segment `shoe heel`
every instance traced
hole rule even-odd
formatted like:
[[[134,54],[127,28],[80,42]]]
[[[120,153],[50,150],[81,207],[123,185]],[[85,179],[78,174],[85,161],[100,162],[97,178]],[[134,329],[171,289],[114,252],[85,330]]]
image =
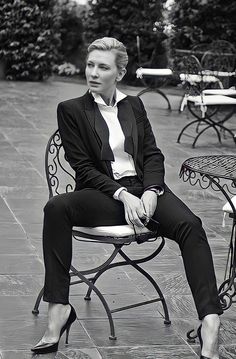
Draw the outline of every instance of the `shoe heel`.
[[[71,324],[66,328],[66,337],[65,344],[68,344],[69,332],[70,332]]]
[[[197,334],[199,339],[201,350],[203,346],[203,342],[201,334],[202,325],[200,325],[197,330]]]

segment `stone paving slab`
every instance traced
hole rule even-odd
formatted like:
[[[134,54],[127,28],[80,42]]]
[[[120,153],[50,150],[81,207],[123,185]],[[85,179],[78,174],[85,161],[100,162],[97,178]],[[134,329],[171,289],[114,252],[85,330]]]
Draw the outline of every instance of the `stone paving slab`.
[[[43,284],[44,268],[43,270],[41,235],[42,231],[43,207],[49,197],[44,172],[44,153],[46,144],[51,133],[57,128],[56,117],[56,105],[61,101],[82,95],[87,90],[84,82],[64,82],[51,80],[43,83],[0,81],[0,214],[0,359],[25,359],[32,358],[30,347],[35,344],[43,333],[46,323],[46,303],[41,303],[39,317],[34,317],[31,312],[37,295]],[[168,239],[160,256],[144,266],[157,280],[166,297],[172,322],[171,326],[166,327],[161,316],[162,310],[160,303],[113,314],[118,338],[116,342],[108,340],[109,324],[102,306],[94,295],[91,302],[85,302],[83,298],[86,292],[86,285],[71,287],[71,301],[77,310],[78,320],[72,327],[69,346],[65,346],[62,338],[58,353],[36,357],[64,359],[193,359],[199,356],[199,342],[190,346],[186,341],[186,332],[198,324],[196,310],[188,287],[178,246]],[[186,158],[198,155],[211,154],[228,154],[235,153],[235,146],[230,138],[226,138],[219,144],[214,133],[210,131],[200,138],[195,149],[191,148],[191,138],[184,136],[180,144],[176,143],[179,131],[190,119],[189,112],[179,113],[178,108],[182,93],[177,89],[165,89],[171,103],[172,111],[168,111],[165,100],[154,93],[142,95],[158,145],[164,153],[166,162],[166,181],[175,193],[180,196],[203,221],[213,253],[218,283],[223,280],[224,271],[230,234],[230,219],[226,218],[226,226],[222,228],[222,215],[221,208],[225,201],[218,193],[193,187],[179,179],[180,166]],[[146,283],[145,279],[128,266],[105,273],[99,280],[98,285],[111,307],[127,305],[135,301],[154,298],[155,294],[152,287]],[[236,355],[236,323],[235,304],[222,317],[220,340],[221,358],[233,359]],[[99,264],[101,260],[106,258],[111,249],[104,245],[90,245],[82,243],[74,243],[74,252],[73,263],[82,268]],[[157,242],[147,244],[133,245],[126,249],[128,254],[136,258],[147,254],[156,248]],[[120,89],[128,94],[136,95],[140,89],[124,86]],[[234,116],[229,123],[232,128],[236,128]]]

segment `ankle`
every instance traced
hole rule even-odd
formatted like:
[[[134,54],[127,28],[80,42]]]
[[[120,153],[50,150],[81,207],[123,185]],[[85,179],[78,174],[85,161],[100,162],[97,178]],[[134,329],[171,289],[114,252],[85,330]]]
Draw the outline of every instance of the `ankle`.
[[[218,315],[216,314],[210,314],[206,316],[205,316],[202,321],[202,325],[203,329],[214,331],[218,331],[220,327],[220,319]]]
[[[203,318],[201,331],[203,343],[202,351],[202,355],[208,358],[215,359],[219,359],[219,340],[218,342],[219,336],[220,320],[218,315],[216,314],[210,314]]]
[[[67,305],[55,303],[49,303],[48,314],[48,329],[51,333],[56,331],[57,332],[61,327],[67,319],[70,313],[70,306],[69,304]]]

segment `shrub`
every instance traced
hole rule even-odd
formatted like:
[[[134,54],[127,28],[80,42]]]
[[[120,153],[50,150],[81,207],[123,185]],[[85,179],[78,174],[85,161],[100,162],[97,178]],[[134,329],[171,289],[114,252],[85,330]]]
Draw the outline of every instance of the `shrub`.
[[[61,45],[59,49],[61,55],[64,61],[75,61],[74,57],[77,51],[83,44],[83,25],[80,16],[80,6],[73,1],[69,0],[64,0],[60,6],[61,11],[60,14],[61,19],[60,24],[60,29],[59,29],[61,40]]]
[[[58,47],[60,43],[60,36],[58,32],[58,28],[60,23],[60,16],[55,6],[56,0],[0,0],[0,57],[6,62],[6,78],[12,80],[42,80],[46,78],[51,74],[53,65],[58,58]]]
[[[170,20],[175,27],[175,31],[172,40],[172,46],[175,48],[187,49],[196,44],[203,43],[209,43],[215,40],[226,40],[236,45],[235,36],[236,28],[236,24],[235,20],[236,16],[236,2],[231,0],[175,0],[172,6]]]
[[[128,77],[125,79],[133,83],[135,76],[135,71],[139,65],[149,62],[151,58],[153,61],[152,65],[156,66],[159,58],[155,56],[158,47],[163,52],[163,48],[161,45],[163,39],[162,34],[155,30],[155,23],[162,18],[162,0],[104,0],[89,0],[90,8],[84,27],[85,26],[86,41],[89,43],[97,38],[107,36],[114,37],[123,42],[127,47],[129,56]],[[139,36],[140,42],[140,58],[139,60],[137,45],[137,36]]]

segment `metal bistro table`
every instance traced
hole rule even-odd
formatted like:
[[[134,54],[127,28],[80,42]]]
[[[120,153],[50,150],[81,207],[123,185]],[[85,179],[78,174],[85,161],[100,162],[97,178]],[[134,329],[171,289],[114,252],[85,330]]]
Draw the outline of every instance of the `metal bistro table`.
[[[230,155],[212,155],[210,156],[203,156],[193,157],[185,160],[181,167],[180,173],[180,177],[185,182],[189,181],[191,185],[198,185],[203,189],[211,188],[215,191],[221,192],[229,203],[232,209],[232,214],[229,215],[233,219],[231,235],[229,246],[228,256],[226,264],[224,280],[222,284],[220,285],[218,291],[223,311],[227,309],[231,306],[231,304],[236,302],[235,298],[236,294],[236,236],[235,225],[236,227],[236,209],[233,205],[230,195],[236,195],[236,156]]]

